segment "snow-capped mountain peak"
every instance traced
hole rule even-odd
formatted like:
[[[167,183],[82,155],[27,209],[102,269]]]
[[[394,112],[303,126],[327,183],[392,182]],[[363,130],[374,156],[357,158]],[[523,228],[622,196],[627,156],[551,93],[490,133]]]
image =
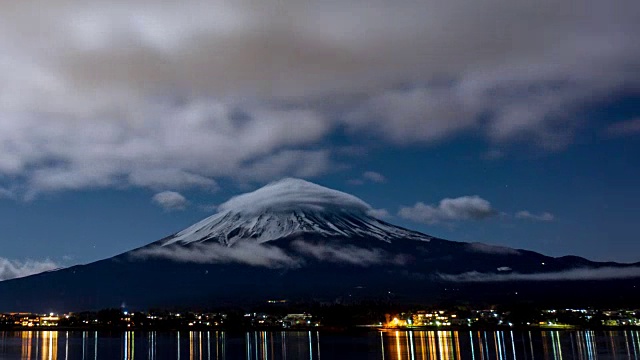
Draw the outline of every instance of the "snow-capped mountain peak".
[[[219,212],[162,241],[160,245],[186,244],[215,241],[229,246],[241,239],[253,239],[261,243],[278,239],[309,234],[328,237],[365,238],[377,239],[388,242],[400,238],[428,241],[430,236],[391,225],[367,214],[371,210],[371,206],[355,196],[299,179],[288,178],[269,184],[255,191],[237,196],[219,206]]]

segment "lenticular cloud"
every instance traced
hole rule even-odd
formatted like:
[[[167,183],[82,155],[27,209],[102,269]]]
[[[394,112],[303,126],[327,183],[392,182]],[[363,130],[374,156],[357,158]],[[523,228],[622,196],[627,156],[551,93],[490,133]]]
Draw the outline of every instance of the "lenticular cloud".
[[[338,208],[365,212],[371,209],[370,205],[350,194],[327,188],[299,179],[287,178],[267,185],[253,192],[237,196],[222,204],[218,210],[222,212],[227,211],[249,213],[253,212],[303,210],[307,209],[316,210],[322,210],[328,208]]]

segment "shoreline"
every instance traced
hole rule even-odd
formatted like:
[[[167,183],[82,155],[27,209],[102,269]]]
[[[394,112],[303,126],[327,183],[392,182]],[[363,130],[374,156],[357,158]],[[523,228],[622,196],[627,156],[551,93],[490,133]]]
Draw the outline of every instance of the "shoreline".
[[[562,326],[492,327],[455,327],[451,326],[447,327],[383,327],[362,325],[364,326],[346,327],[322,327],[278,328],[274,327],[256,328],[241,328],[181,327],[67,327],[0,327],[0,332],[46,332],[55,331],[60,332],[64,331],[81,332],[85,331],[114,332],[118,332],[122,333],[131,331],[154,332],[210,331],[234,333],[239,332],[296,332],[319,331],[326,333],[343,333],[394,332],[398,331],[407,332],[438,331],[450,331],[454,332],[471,331],[558,331],[562,332],[583,331],[636,331],[640,330],[640,326],[606,326],[596,327]]]

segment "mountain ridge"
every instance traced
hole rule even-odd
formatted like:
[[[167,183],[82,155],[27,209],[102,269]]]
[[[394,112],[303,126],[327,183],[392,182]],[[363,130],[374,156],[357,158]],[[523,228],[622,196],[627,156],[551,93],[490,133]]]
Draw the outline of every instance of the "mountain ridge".
[[[17,279],[0,282],[0,311],[76,311],[125,305],[140,309],[154,307],[260,303],[270,298],[307,299],[335,301],[357,291],[368,298],[381,299],[392,293],[405,302],[434,302],[454,296],[456,301],[512,301],[514,294],[525,294],[530,299],[545,301],[555,298],[587,302],[616,294],[621,301],[640,301],[640,269],[639,265],[596,262],[575,256],[551,257],[531,251],[484,244],[449,241],[399,227],[369,215],[370,205],[354,196],[297,179],[284,179],[252,192],[235,197],[220,206],[219,212],[179,232],[147,245],[101,261]],[[595,294],[586,285],[599,287],[602,291]],[[454,295],[448,289],[457,289]]]

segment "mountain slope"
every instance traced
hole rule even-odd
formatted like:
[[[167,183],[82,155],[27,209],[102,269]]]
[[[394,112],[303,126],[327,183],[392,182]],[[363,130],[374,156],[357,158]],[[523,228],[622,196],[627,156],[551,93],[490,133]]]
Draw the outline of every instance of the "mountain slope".
[[[640,300],[640,266],[595,262],[572,256],[555,258],[529,251],[481,244],[448,241],[392,225],[369,215],[372,207],[354,196],[297,179],[284,179],[247,194],[235,197],[220,206],[218,213],[174,235],[109,259],[19,279],[0,282],[0,311],[63,311],[125,306],[138,309],[174,306],[211,306],[229,304],[261,303],[270,298],[309,299],[393,298],[405,302],[433,302],[452,298],[458,301],[492,302],[511,301],[515,295],[531,300],[545,301],[556,300],[591,302],[601,300],[626,302]]]
[[[368,215],[372,208],[361,200],[351,195],[301,180],[288,178],[268,185],[253,192],[235,197],[220,206],[218,213],[190,227],[163,241],[162,245],[180,244],[184,245],[212,241],[216,241],[226,245],[232,245],[237,241],[243,239],[254,239],[260,243],[298,235],[313,234],[326,237],[369,238],[389,242],[394,239],[410,239],[428,241],[431,237],[423,234],[394,226]]]

